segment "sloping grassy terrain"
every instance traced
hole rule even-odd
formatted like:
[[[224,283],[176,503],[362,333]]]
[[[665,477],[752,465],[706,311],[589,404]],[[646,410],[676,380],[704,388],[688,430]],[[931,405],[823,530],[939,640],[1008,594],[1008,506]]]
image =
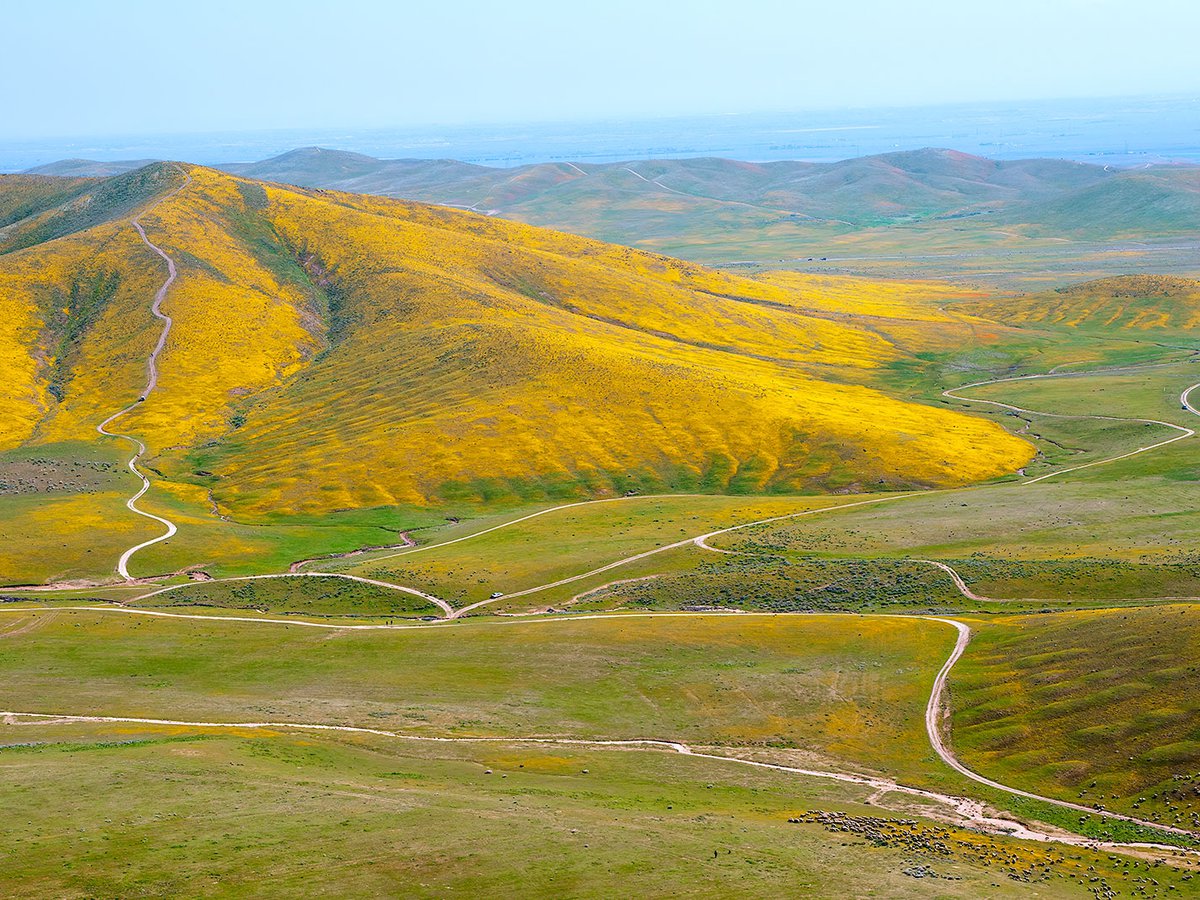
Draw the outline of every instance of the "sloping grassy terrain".
[[[50,208],[68,202],[86,191],[94,183],[89,179],[74,177],[44,177],[24,174],[20,175],[0,175],[0,229]]]
[[[1141,269],[1195,274],[1194,249],[1173,246],[1170,238],[1194,236],[1200,183],[1197,167],[1167,165],[1127,172],[1056,160],[995,161],[946,150],[903,152],[823,164],[788,161],[760,164],[724,159],[645,160],[600,165],[558,163],[494,170],[446,160],[379,160],[334,150],[307,148],[256,163],[228,167],[230,171],[267,180],[400,197],[462,207],[702,262],[900,277],[945,277],[1021,286],[1069,281]],[[1112,240],[1138,240],[1138,245],[1113,247]]]
[[[535,477],[534,492],[581,480],[593,490],[640,488],[755,490],[844,485],[861,480],[909,483],[955,477],[980,454],[1021,458],[1016,443],[984,448],[996,432],[973,432],[974,422],[934,418],[925,409],[886,406],[882,418],[861,415],[862,408],[886,401],[871,392],[821,382],[801,374],[805,365],[870,369],[896,352],[870,332],[785,309],[787,292],[667,260],[503,223],[384,201],[315,202],[294,192],[272,191],[274,227],[335,290],[346,325],[325,358],[247,418],[246,425],[205,468],[238,472],[217,494],[235,506],[354,505],[459,496],[484,499],[516,490]],[[310,460],[288,451],[302,436],[306,445],[354,446],[356,453]],[[292,499],[294,489],[319,481],[329,497]],[[304,420],[314,402],[333,420],[328,425]],[[370,371],[377,387],[368,397],[351,393]],[[246,452],[249,445],[268,441],[284,452]],[[379,446],[380,422],[395,423],[386,447]],[[963,445],[953,463],[944,450]],[[245,497],[261,483],[270,492]],[[923,441],[938,432],[937,450]]]
[[[832,497],[778,497],[774,498],[686,496],[631,498],[559,510],[473,538],[439,547],[433,534],[434,545],[417,550],[384,551],[324,564],[323,569],[348,572],[419,587],[460,606],[486,598],[494,592],[512,593],[577,575],[639,553],[739,523],[838,505],[849,501]],[[604,579],[626,577],[619,570]]]
[[[1200,641],[1200,615],[1194,606],[1162,606],[1116,610],[1100,610],[998,619],[981,626],[951,678],[954,745],[966,763],[999,780],[1031,790],[1191,829],[1200,828],[1200,737],[1196,732],[1197,671],[1194,652]]]
[[[1031,224],[1034,230],[1044,233],[1084,238],[1101,236],[1139,240],[1147,236],[1168,233],[1194,233],[1195,224],[1200,218],[1200,168],[1193,166],[1154,166],[1121,173],[1116,177],[1081,186],[1058,196],[1036,200],[1017,213],[1010,210],[1002,218]]]

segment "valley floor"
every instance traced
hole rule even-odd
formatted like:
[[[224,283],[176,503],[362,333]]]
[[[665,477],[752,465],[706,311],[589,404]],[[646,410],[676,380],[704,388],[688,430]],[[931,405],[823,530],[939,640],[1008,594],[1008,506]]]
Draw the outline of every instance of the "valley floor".
[[[1189,894],[1200,860],[1196,666],[1200,522],[1194,506],[1198,350],[1190,343],[1096,349],[1078,337],[1047,371],[978,379],[946,390],[908,384],[946,423],[984,415],[1038,451],[1020,473],[961,488],[845,494],[643,494],[450,515],[443,510],[356,510],[277,522],[236,522],[200,485],[159,477],[122,409],[99,427],[134,450],[59,444],[39,458],[10,454],[5,581],[0,613],[0,802],[19,813],[0,823],[0,890],[11,896],[245,895],[494,892],[532,896],[605,896],[617,881],[647,895],[1102,896]],[[177,267],[133,220],[146,246],[168,265],[151,307],[162,323],[141,397],[157,390],[156,361],[173,323],[159,308]]]

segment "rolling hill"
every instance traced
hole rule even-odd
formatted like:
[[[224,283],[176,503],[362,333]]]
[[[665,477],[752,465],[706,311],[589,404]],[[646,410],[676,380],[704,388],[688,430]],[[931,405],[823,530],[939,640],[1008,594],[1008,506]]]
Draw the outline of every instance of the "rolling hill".
[[[978,299],[961,301],[955,309],[1016,326],[1063,326],[1094,331],[1130,329],[1140,331],[1160,329],[1178,331],[1194,329],[1200,322],[1200,281],[1187,278],[1153,275],[1126,275],[1090,281],[1015,298]]]
[[[375,193],[473,207],[516,218],[590,197],[604,196],[620,205],[648,195],[755,207],[763,211],[860,226],[949,213],[974,204],[1035,199],[1101,183],[1109,177],[1103,168],[1055,160],[994,161],[948,150],[920,150],[857,158],[829,164],[788,161],[757,163],[711,158],[592,164],[553,163],[498,170],[451,161],[385,160],[319,148],[303,148],[254,164],[225,166],[228,171],[264,180]]]
[[[131,211],[162,200],[142,217],[150,238],[175,259],[180,272],[163,309],[175,320],[159,364],[160,386],[121,423],[149,443],[151,469],[180,495],[232,515],[279,516],[353,508],[563,496],[600,496],[647,490],[768,491],[958,484],[1011,472],[1030,458],[1031,447],[988,421],[895,399],[861,383],[908,351],[874,330],[802,297],[796,286],[734,277],[668,258],[479,215],[388,199],[262,184],[205,168],[157,164],[99,182],[64,203],[34,196],[35,211],[8,226],[0,247],[1,359],[9,395],[0,440],[5,448],[97,440],[95,424],[136,399],[159,327],[147,310],[163,266],[127,224]],[[28,197],[24,180],[10,188]]]

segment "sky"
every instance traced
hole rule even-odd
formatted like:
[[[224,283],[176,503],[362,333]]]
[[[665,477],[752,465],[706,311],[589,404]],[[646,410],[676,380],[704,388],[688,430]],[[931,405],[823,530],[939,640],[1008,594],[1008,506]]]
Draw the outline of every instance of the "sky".
[[[789,0],[605,0],[582,4],[543,0],[336,0],[202,0],[41,0],[6,4],[2,26],[8,38],[0,58],[0,82],[5,88],[0,141],[49,137],[329,127],[382,128],[426,125],[567,121],[1151,94],[1200,94],[1195,38],[1200,32],[1200,4],[1193,0],[886,0]]]

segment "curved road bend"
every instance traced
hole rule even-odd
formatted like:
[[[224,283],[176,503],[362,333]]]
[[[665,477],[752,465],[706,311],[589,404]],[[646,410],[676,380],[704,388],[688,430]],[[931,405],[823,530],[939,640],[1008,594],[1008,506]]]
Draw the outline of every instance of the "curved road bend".
[[[182,184],[139,213],[130,221],[144,244],[167,263],[168,276],[155,293],[151,306],[151,313],[164,324],[158,339],[147,361],[147,383],[136,402],[106,418],[96,429],[100,434],[125,440],[134,446],[135,452],[127,463],[127,468],[142,481],[140,490],[125,502],[126,507],[134,513],[162,524],[167,530],[160,535],[123,551],[116,568],[118,574],[127,581],[134,581],[128,570],[129,559],[138,551],[169,538],[177,532],[176,524],[167,519],[139,508],[136,503],[150,488],[149,478],[136,466],[146,451],[146,444],[131,435],[107,430],[110,424],[134,409],[156,388],[158,381],[157,361],[164,348],[173,322],[172,318],[161,311],[162,302],[178,275],[173,259],[161,248],[149,240],[140,220],[142,216],[152,211],[187,187],[192,181],[191,176],[181,168],[176,167],[185,178]]]
[[[1003,833],[1022,839],[1062,843],[1074,846],[1110,849],[1152,849],[1175,852],[1188,852],[1182,848],[1152,843],[1100,842],[1078,835],[1037,831],[1016,820],[987,816],[979,802],[900,784],[888,779],[850,773],[808,769],[694,749],[683,742],[659,739],[621,739],[617,740],[531,737],[454,737],[415,735],[367,727],[293,722],[211,722],[133,717],[97,716],[1,711],[0,722],[12,726],[21,718],[49,724],[64,722],[95,723],[120,723],[218,729],[279,729],[364,734],[408,741],[439,744],[522,744],[568,746],[599,749],[624,748],[668,751],[681,755],[869,787],[879,792],[900,793],[951,807],[968,823],[993,833]],[[1192,833],[1170,828],[1164,829],[1193,838]],[[1080,806],[1089,813],[1096,812]]]
[[[971,632],[969,626],[954,619],[934,617],[921,617],[951,625],[959,631],[954,649],[936,677],[926,710],[926,729],[931,745],[942,761],[962,775],[976,782],[1003,792],[1091,815],[1097,815],[1200,840],[1200,834],[1185,829],[1153,822],[1126,815],[1040,795],[1003,784],[976,773],[960,762],[947,745],[942,735],[941,724],[950,714],[945,706],[946,684],[950,671],[962,656],[970,640]]]

